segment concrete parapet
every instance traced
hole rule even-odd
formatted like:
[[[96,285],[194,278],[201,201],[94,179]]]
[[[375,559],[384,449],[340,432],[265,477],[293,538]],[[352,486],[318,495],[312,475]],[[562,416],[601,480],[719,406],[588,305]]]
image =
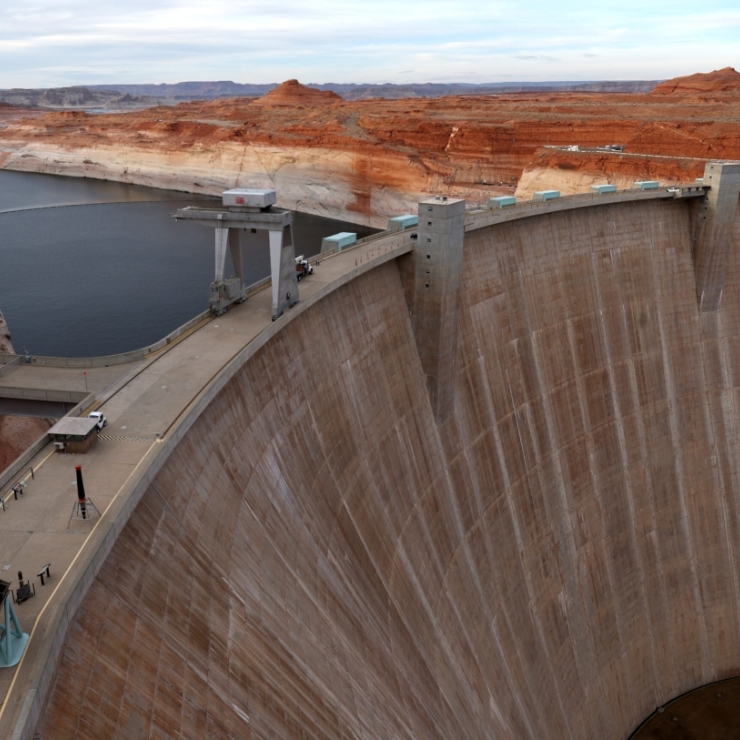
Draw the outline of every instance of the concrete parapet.
[[[22,356],[18,355],[13,356],[9,356],[12,358],[7,361],[4,361],[0,366],[0,378],[8,374],[18,367],[22,360]]]
[[[558,212],[567,211],[619,203],[664,199],[685,198],[704,198],[706,187],[692,183],[691,185],[678,186],[674,188],[643,191],[631,190],[603,194],[587,193],[563,197],[549,201],[529,201],[519,202],[515,206],[503,209],[483,209],[467,212],[465,230],[469,232],[495,224],[529,218],[539,215],[551,215]]]
[[[78,404],[90,396],[89,392],[60,389],[44,388],[8,387],[0,387],[0,398],[54,402]]]
[[[694,246],[694,262],[696,278],[696,292],[701,312],[715,311],[719,309],[724,286],[734,221],[737,210],[740,193],[740,162],[707,162],[703,183],[710,186],[699,213]]]
[[[465,222],[465,200],[436,197],[422,201],[419,205],[419,223],[416,253],[413,308],[412,312],[415,337],[423,369],[427,379],[431,403],[438,422],[443,421],[452,410],[454,399],[454,373],[458,326],[459,292]]]
[[[92,357],[71,358],[30,355],[28,361],[34,365],[48,367],[83,368],[92,367],[105,367],[130,363],[143,359],[165,347],[209,317],[210,311],[204,311],[156,342],[148,346],[127,352],[112,355]],[[0,354],[0,366],[6,366],[12,363],[20,363],[26,357],[17,355]],[[5,373],[0,372],[0,377]]]

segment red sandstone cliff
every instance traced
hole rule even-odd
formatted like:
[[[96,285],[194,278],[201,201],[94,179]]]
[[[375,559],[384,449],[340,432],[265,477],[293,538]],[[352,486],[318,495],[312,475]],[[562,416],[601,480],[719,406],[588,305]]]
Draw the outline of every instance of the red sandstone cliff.
[[[516,191],[517,198],[530,199],[536,190],[555,189],[566,195],[588,192],[591,185],[600,184],[613,184],[620,190],[631,188],[636,180],[657,180],[663,186],[689,183],[704,175],[705,160],[700,158],[641,155],[602,151],[566,151],[558,149],[540,149],[523,172]]]
[[[676,78],[662,82],[654,88],[653,93],[658,95],[675,94],[688,94],[725,92],[740,93],[740,74],[732,67],[725,68],[707,73],[700,73]]]
[[[67,112],[8,119],[0,112],[0,167],[118,180],[196,192],[216,193],[231,186],[276,187],[280,205],[383,227],[388,216],[415,209],[418,198],[430,193],[457,195],[478,203],[493,195],[512,193],[526,168],[542,165],[535,153],[545,145],[592,147],[622,143],[628,153],[704,158],[740,158],[740,89],[708,97],[668,94],[534,93],[425,99],[345,101],[290,80],[260,100],[244,98],[185,103],[124,114],[95,116]],[[671,181],[676,167],[672,162],[657,160],[652,165],[656,179]],[[620,170],[626,179],[639,179],[644,163],[627,159]],[[678,80],[662,84],[665,91],[685,85]],[[728,80],[738,73],[712,73]],[[537,174],[541,182],[550,176],[543,170]],[[564,168],[556,167],[555,180],[561,177]]]

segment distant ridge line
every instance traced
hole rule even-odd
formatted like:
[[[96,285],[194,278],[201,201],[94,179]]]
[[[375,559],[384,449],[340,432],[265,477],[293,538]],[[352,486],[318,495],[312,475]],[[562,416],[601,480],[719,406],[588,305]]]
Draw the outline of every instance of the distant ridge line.
[[[597,92],[650,92],[661,80],[639,81],[585,81],[500,82],[479,84],[467,83],[418,83],[404,84],[384,83],[380,84],[360,83],[309,83],[305,86],[324,91],[332,91],[349,100],[377,97],[391,98],[430,97],[518,92],[590,91]],[[88,85],[89,90],[107,90],[114,89],[122,94],[171,98],[185,100],[243,96],[260,97],[277,87],[279,83],[261,84],[245,84],[228,81],[213,81],[196,82],[191,81],[172,84],[128,84]]]
[[[240,97],[260,98],[278,87],[278,83],[262,84],[236,83],[232,81],[187,81],[173,84],[114,84],[44,88],[22,88],[0,89],[0,104],[6,103],[14,106],[53,109],[87,109],[116,110],[151,107],[157,105],[190,101]],[[480,84],[464,83],[421,83],[405,84],[327,83],[323,84],[311,83],[305,86],[324,92],[334,92],[349,102],[378,98],[397,99],[527,93],[588,92],[625,94],[636,93],[650,93],[661,81],[544,81],[540,82],[501,82]]]

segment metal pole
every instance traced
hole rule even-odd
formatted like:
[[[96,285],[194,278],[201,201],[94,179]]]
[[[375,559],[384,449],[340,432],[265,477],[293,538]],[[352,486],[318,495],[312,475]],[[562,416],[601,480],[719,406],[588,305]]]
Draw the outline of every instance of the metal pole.
[[[81,465],[75,466],[76,474],[78,501],[79,506],[83,519],[86,519],[86,499],[83,481],[82,478]]]

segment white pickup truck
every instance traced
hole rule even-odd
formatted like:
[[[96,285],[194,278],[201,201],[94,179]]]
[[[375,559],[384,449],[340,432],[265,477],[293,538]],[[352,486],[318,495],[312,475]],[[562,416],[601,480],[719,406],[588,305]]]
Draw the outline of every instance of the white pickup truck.
[[[304,277],[308,275],[312,275],[314,271],[313,267],[306,258],[302,255],[295,258],[297,278],[298,282]]]
[[[88,418],[96,420],[96,426],[99,431],[103,429],[107,424],[107,420],[102,412],[95,411],[88,414]]]

